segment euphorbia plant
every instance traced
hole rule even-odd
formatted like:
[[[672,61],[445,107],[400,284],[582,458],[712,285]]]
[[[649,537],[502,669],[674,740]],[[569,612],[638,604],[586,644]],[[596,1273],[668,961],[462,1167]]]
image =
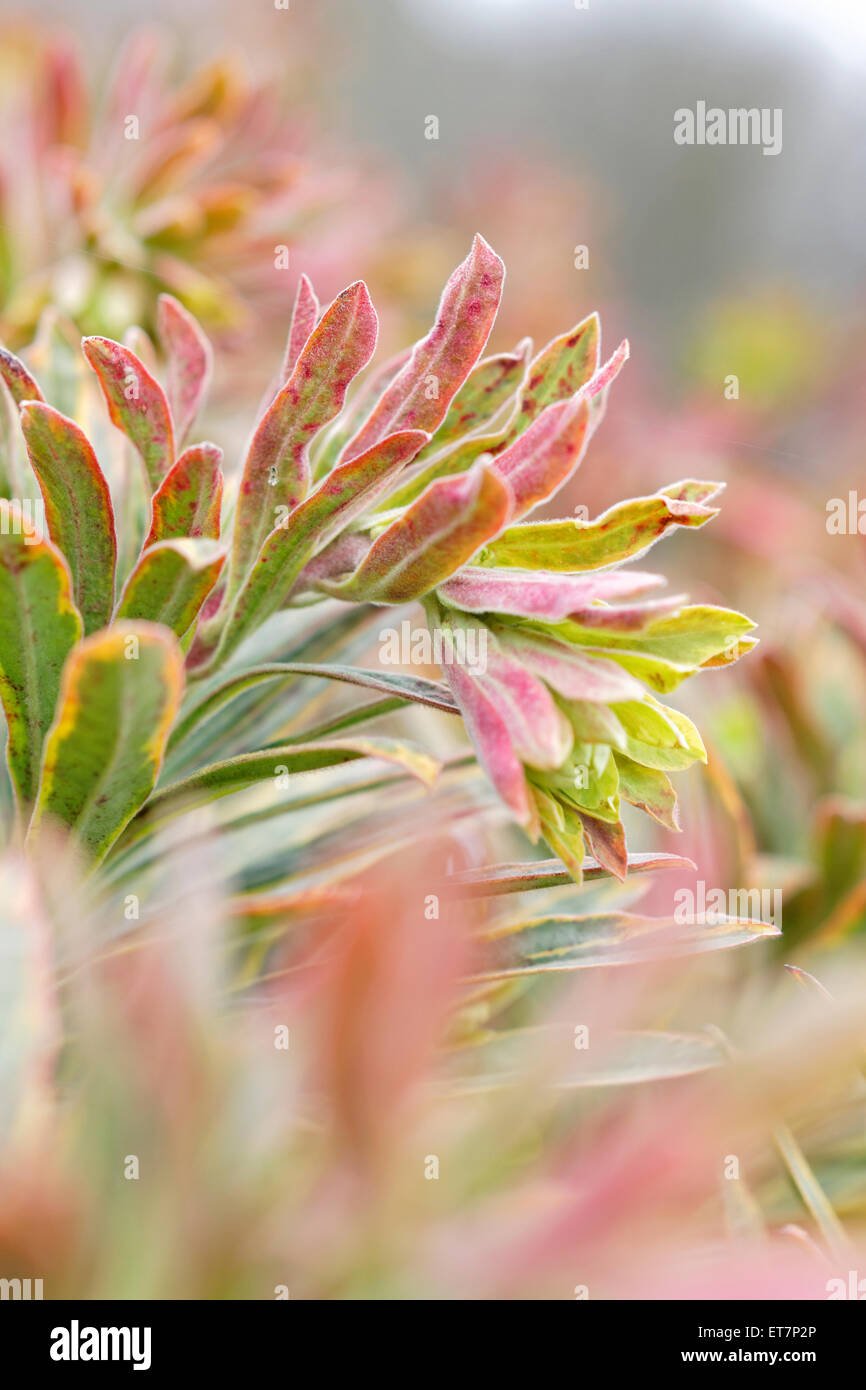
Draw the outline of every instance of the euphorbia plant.
[[[378,320],[363,281],[350,286],[321,314],[310,282],[301,279],[281,368],[253,431],[242,468],[223,496],[222,454],[214,444],[186,442],[207,390],[211,353],[200,327],[175,299],[161,297],[157,346],[139,333],[138,350],[102,337],[85,338],[82,351],[102,390],[113,431],[80,383],[78,421],[45,398],[28,364],[5,352],[1,364],[8,406],[18,407],[21,435],[8,428],[0,543],[0,676],[19,829],[34,837],[48,821],[60,821],[95,862],[128,847],[149,827],[182,808],[287,773],[378,755],[429,781],[437,765],[429,755],[401,741],[356,730],[405,701],[460,713],[499,797],[533,840],[542,835],[579,881],[586,847],[606,870],[623,877],[629,864],[619,807],[626,800],[675,827],[676,801],[668,775],[706,756],[691,721],[658,699],[700,669],[731,662],[753,645],[750,620],[733,611],[654,596],[661,578],[626,566],[674,526],[699,527],[712,517],[717,484],[689,480],[614,507],[594,521],[527,519],[571,478],[602,416],[609,387],[629,355],[626,343],[602,364],[595,315],[533,354],[530,344],[483,358],[502,292],[504,265],[481,237],[446,284],[433,328],[423,339],[355,384],[374,354]],[[310,656],[333,655],[359,615],[420,600],[430,625],[449,635],[473,626],[488,656],[483,668],[455,660],[443,667],[447,682],[296,659],[261,662],[258,634],[275,615],[325,605]],[[236,757],[236,713],[255,724],[264,691],[273,706],[274,682],[302,674],[354,682],[387,696],[288,740],[269,742],[266,719]],[[35,478],[44,501],[48,536],[30,533],[16,503],[31,495]]]

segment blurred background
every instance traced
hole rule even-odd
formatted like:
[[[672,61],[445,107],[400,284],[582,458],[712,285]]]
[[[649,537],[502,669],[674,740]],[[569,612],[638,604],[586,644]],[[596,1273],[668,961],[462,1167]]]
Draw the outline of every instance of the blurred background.
[[[688,0],[330,0],[190,0],[141,6],[131,0],[46,0],[1,9],[0,117],[17,135],[0,153],[0,336],[14,346],[29,341],[45,304],[57,303],[85,330],[121,334],[132,321],[148,326],[155,289],[170,288],[202,318],[218,345],[218,379],[206,432],[239,448],[280,353],[299,275],[309,273],[323,302],[363,275],[380,313],[383,356],[427,330],[444,279],[479,230],[505,259],[509,276],[492,347],[505,350],[529,333],[539,346],[598,308],[607,351],[628,336],[632,352],[581,470],[549,514],[600,510],[688,477],[726,482],[721,513],[704,532],[671,536],[653,557],[677,592],[742,609],[758,620],[761,646],[737,667],[691,681],[680,702],[708,735],[709,768],[681,780],[683,835],[636,827],[633,847],[690,854],[707,886],[783,890],[783,940],[761,946],[760,967],[738,962],[693,986],[680,974],[671,987],[687,1018],[725,1018],[734,1035],[781,1038],[778,1088],[733,1082],[743,1114],[711,1122],[719,1097],[670,1102],[647,1147],[639,1104],[629,1114],[620,1150],[605,1128],[574,1145],[544,1168],[539,1134],[522,1135],[511,1111],[466,1147],[504,1158],[487,1183],[496,1195],[523,1163],[536,1163],[540,1192],[520,1193],[509,1263],[497,1259],[503,1228],[494,1197],[484,1285],[459,1223],[434,1239],[423,1276],[448,1296],[511,1296],[524,1260],[545,1254],[521,1237],[523,1216],[545,1214],[551,1189],[588,1192],[609,1214],[616,1241],[601,1237],[597,1279],[622,1297],[634,1290],[630,1236],[620,1221],[625,1191],[641,1208],[648,1270],[672,1236],[658,1212],[688,1197],[688,1146],[674,1163],[666,1136],[690,1131],[690,1143],[750,1144],[772,1105],[790,1114],[789,1078],[805,1075],[814,1028],[827,1040],[820,983],[812,1025],[782,964],[856,981],[840,1060],[826,1042],[828,1072],[841,1067],[843,1099],[827,1119],[824,1074],[806,1077],[818,1115],[799,1131],[835,1208],[862,1233],[866,1199],[861,1051],[863,935],[866,930],[866,602],[857,487],[862,489],[866,356],[866,10],[860,0],[734,0],[715,6]],[[424,1293],[427,1283],[383,1283],[375,1237],[360,1286],[335,1234],[334,1199],[349,1201],[342,1177],[310,1211],[294,1253],[302,1271],[324,1234],[337,1248],[307,1280],[313,1295]],[[802,1218],[833,1248],[834,1226],[785,1136],[777,1144],[796,1182],[757,1163],[756,1186],[772,1229],[791,1237],[774,1275],[809,1238],[789,1224]],[[782,151],[770,158],[755,146],[677,146],[673,113],[697,105],[781,110]],[[370,1148],[380,1143],[375,1068],[352,1041],[333,1087]],[[266,1274],[256,1282],[243,1268],[210,1289],[208,1272],[176,1277],[207,1296],[243,1296],[282,1276],[267,1247]],[[483,1185],[460,1147],[470,1126],[462,1114],[412,1154],[456,1150],[469,1204]],[[412,990],[390,975],[379,1010],[382,1059],[394,1054],[392,1022]],[[117,132],[133,110],[158,148],[128,163]],[[347,919],[362,962],[380,921],[371,891],[369,918]],[[581,1207],[568,1227],[554,1209],[570,1279],[571,1235],[592,1219]],[[647,887],[640,910],[670,911],[671,882]],[[670,1014],[665,982],[647,986],[653,1022]],[[334,976],[334,1038],[354,987]],[[412,1186],[408,1206],[435,1225],[439,1210]],[[748,1296],[744,1262],[716,1296]],[[157,978],[141,987],[158,1024],[163,997]],[[640,991],[613,1016],[646,1022]],[[845,501],[845,527],[828,529],[828,504]],[[234,1104],[242,1115],[254,1087],[245,1073]],[[525,858],[528,847],[515,835],[500,857]],[[371,1101],[354,1114],[369,1064]],[[320,1172],[320,1156],[304,1156],[303,1174]],[[209,1094],[191,1065],[190,1092]],[[288,274],[274,259],[287,247]]]

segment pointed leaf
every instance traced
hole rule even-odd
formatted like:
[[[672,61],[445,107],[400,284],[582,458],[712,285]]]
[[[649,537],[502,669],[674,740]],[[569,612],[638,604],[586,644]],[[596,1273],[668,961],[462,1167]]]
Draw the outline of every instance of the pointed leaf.
[[[4,347],[0,347],[0,375],[16,405],[20,405],[25,401],[43,401],[44,397],[40,387],[23,362],[16,356]]]
[[[588,702],[608,702],[640,697],[644,693],[640,685],[610,661],[588,658],[578,649],[561,642],[516,630],[501,629],[496,632],[502,643],[552,688],[567,699]]]
[[[481,236],[476,236],[469,257],[454,271],[444,289],[432,330],[416,344],[409,360],[390,385],[367,421],[346,449],[346,459],[357,456],[386,435],[400,429],[422,429],[432,435],[443,420],[451,402],[481,355],[498,311],[504,277],[504,264]]]
[[[225,560],[225,551],[210,539],[173,539],[155,544],[143,552],[127,581],[118,603],[117,618],[131,622],[143,621],[162,624],[172,629],[178,637],[183,636],[197,617],[207,596],[217,582]]]
[[[309,447],[317,432],[341,411],[349,384],[368,362],[375,348],[378,321],[366,287],[360,280],[341,293],[328,308],[301,351],[291,376],[260,420],[247,453],[237,505],[228,596],[235,594],[254,564],[263,543],[278,523],[277,507],[295,508],[308,494],[311,478]]]
[[[516,353],[502,353],[485,358],[477,363],[456,395],[432,441],[419,456],[419,461],[441,452],[443,448],[464,439],[473,433],[485,433],[504,405],[517,402],[517,394],[527,375],[528,357],[531,344],[528,339],[519,345]]]
[[[212,369],[212,351],[210,343],[196,320],[172,295],[162,294],[158,298],[158,328],[160,341],[167,360],[167,395],[174,427],[174,440],[177,447],[181,446],[201,408],[209,386]]]
[[[83,339],[83,350],[100,383],[112,422],[130,439],[142,458],[152,493],[156,491],[174,461],[174,439],[171,415],[165,393],[140,360],[126,347],[107,338],[95,336]]]
[[[486,539],[500,530],[510,515],[511,495],[505,484],[483,465],[477,465],[465,475],[436,481],[374,543],[355,573],[343,581],[320,584],[323,589],[336,597],[374,603],[399,604],[418,598],[434,589],[474,555]]]
[[[64,662],[82,633],[82,622],[73,602],[71,576],[65,560],[57,548],[23,525],[14,507],[7,500],[0,500],[0,692],[8,729],[7,761],[20,801],[30,803],[36,794],[42,746],[54,716]]]
[[[301,274],[296,294],[285,353],[280,374],[280,387],[284,386],[290,378],[302,350],[316,326],[320,305],[311,283],[306,274]]]
[[[43,494],[50,537],[65,556],[71,571],[75,601],[84,622],[85,636],[108,624],[113,609],[116,555],[116,534],[109,488],[89,441],[75,422],[43,402],[27,402],[21,406],[21,423],[28,455]]]
[[[697,921],[678,922],[672,918],[655,918],[623,913],[601,913],[585,916],[552,916],[522,923],[510,923],[508,928],[491,934],[488,960],[472,978],[493,979],[517,974],[636,964],[662,958],[738,947],[779,935],[778,929],[766,923],[720,916],[710,924]]]
[[[153,798],[147,810],[160,817],[169,803],[178,812],[260,783],[275,783],[279,777],[336,766],[349,761],[369,757],[396,764],[428,786],[433,786],[441,765],[426,753],[405,741],[379,736],[351,737],[272,746],[257,752],[245,754],[213,764],[180,781],[164,786]]]
[[[483,552],[482,563],[531,570],[541,569],[574,572],[604,568],[642,555],[674,526],[701,526],[718,514],[718,509],[707,505],[724,485],[685,480],[649,497],[634,499],[613,506],[593,521],[576,519],[526,523],[509,529]]]
[[[526,863],[492,865],[488,868],[468,870],[451,875],[454,896],[494,896],[567,885],[572,882],[571,875],[558,858]],[[628,856],[628,876],[672,869],[694,871],[696,867],[692,861],[681,856],[665,853],[636,853]],[[587,858],[583,865],[583,878],[588,881],[605,878],[608,872],[593,859]]]
[[[620,794],[626,801],[649,814],[670,830],[676,831],[680,829],[676,794],[669,779],[663,771],[642,766],[628,758],[625,754],[620,753],[616,755]]]
[[[579,397],[548,406],[509,447],[494,456],[492,468],[509,486],[515,498],[514,516],[519,519],[539,503],[554,495],[572,475],[579,464],[587,438],[589,413],[587,401]]]
[[[228,615],[217,658],[221,661],[251,632],[285,604],[297,579],[314,554],[380,498],[393,477],[402,470],[429,436],[420,431],[403,431],[386,438],[361,455],[334,468],[307,499],[292,511],[264,542],[257,562]]]
[[[286,662],[250,668],[225,680],[185,713],[173,730],[170,745],[178,743],[194,728],[239,695],[260,684],[275,680],[295,680],[300,676],[339,681],[398,697],[408,702],[418,703],[450,713],[458,712],[456,704],[446,685],[420,677],[382,671],[369,671],[355,667]]]
[[[479,761],[486,771],[496,790],[517,820],[534,839],[538,831],[537,817],[522,764],[514,748],[508,726],[503,716],[478,682],[455,663],[444,667],[444,674],[462,715],[469,736],[475,748]]]
[[[178,458],[163,480],[152,499],[152,516],[150,530],[144,543],[144,548],[169,539],[194,538],[219,539],[223,482],[221,469],[222,450],[209,442],[188,447]]]
[[[468,566],[441,586],[441,597],[450,604],[468,612],[498,612],[557,623],[599,601],[609,602],[642,593],[664,584],[664,577],[653,574],[626,570],[587,577],[511,569],[498,570],[479,566]]]
[[[550,341],[530,363],[527,380],[521,403],[521,413],[512,433],[512,438],[516,438],[551,404],[569,399],[590,381],[599,367],[600,325],[597,313],[593,314],[568,331]]]
[[[169,729],[178,709],[183,687],[183,658],[176,639],[163,628],[144,624],[119,624],[87,639],[72,652],[66,665],[57,717],[46,742],[41,781],[30,834],[34,838],[53,819],[72,829],[79,844],[96,859],[101,858],[151,792],[159,770]]]

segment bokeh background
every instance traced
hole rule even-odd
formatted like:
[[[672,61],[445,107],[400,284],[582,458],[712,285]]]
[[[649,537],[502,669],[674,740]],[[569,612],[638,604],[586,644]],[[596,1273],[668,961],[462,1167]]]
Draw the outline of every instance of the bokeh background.
[[[208,1239],[190,1241],[192,1269],[178,1265],[171,1203],[151,1224],[164,1246],[153,1259],[180,1296],[253,1296],[280,1279],[288,1248],[312,1296],[511,1296],[519,1289],[568,1285],[576,1242],[611,1297],[647,1293],[634,1268],[634,1221],[655,1296],[683,1297],[693,1273],[659,1269],[663,1252],[692,1241],[690,1176],[705,1150],[754,1145],[758,1200],[772,1235],[792,1236],[765,1279],[752,1254],[716,1284],[715,1297],[800,1289],[779,1276],[814,1238],[834,1249],[834,1209],[862,1241],[866,1198],[861,1047],[866,883],[866,620],[863,534],[829,532],[827,502],[863,488],[866,352],[866,11],[858,0],[588,0],[350,0],[186,0],[186,4],[46,0],[4,7],[0,78],[4,117],[30,103],[34,121],[8,125],[38,143],[41,118],[80,142],[70,66],[45,54],[76,48],[96,90],[142,23],[152,29],[177,80],[219,58],[219,82],[184,90],[173,123],[220,114],[220,189],[254,183],[261,201],[234,241],[199,226],[201,170],[174,180],[168,205],[149,186],[126,220],[175,291],[192,300],[219,345],[217,383],[206,432],[238,450],[279,355],[299,274],[309,273],[324,303],[359,275],[368,279],[381,318],[383,354],[426,331],[443,281],[479,230],[505,259],[509,275],[493,347],[507,349],[528,333],[540,344],[598,308],[608,351],[627,336],[633,352],[578,476],[550,512],[602,508],[691,476],[726,482],[721,514],[703,532],[670,537],[654,556],[676,590],[757,617],[761,647],[736,667],[695,680],[678,700],[708,734],[709,769],[681,780],[683,836],[636,829],[634,848],[685,852],[712,887],[783,889],[783,941],[696,982],[678,973],[622,999],[588,985],[579,1006],[634,1021],[721,1018],[738,1041],[757,1036],[768,1064],[735,1073],[730,1113],[713,1090],[665,1094],[660,1112],[605,1097],[586,1104],[579,1127],[475,1109],[413,1144],[454,1154],[456,1220],[419,1190],[396,1139],[387,1081],[408,999],[423,997],[447,1016],[453,980],[430,993],[426,936],[406,947],[405,975],[382,970],[382,998],[366,999],[363,968],[403,886],[370,888],[363,913],[340,917],[354,955],[325,982],[324,1038],[344,1044],[343,1011],[358,996],[357,1037],[376,1040],[371,1064],[361,1042],[311,1048],[334,1064],[334,1089],[353,1123],[360,1094],[365,1143],[398,1154],[374,1196],[396,1231],[392,1266],[363,1222],[375,1184],[328,1170],[303,1127],[279,1148],[263,1189],[244,1117],[280,1114],[283,1081],[215,1062],[212,1077],[194,1051],[165,1127],[186,1142],[192,1097],[239,1121],[203,1131],[202,1153],[220,1152],[243,1200],[226,1206],[227,1178],[190,1208]],[[81,286],[80,247],[66,244],[64,216],[34,217],[23,136],[0,153],[1,228],[23,215],[13,246],[28,286],[52,263],[51,292],[74,299]],[[674,112],[702,100],[709,106],[782,109],[783,150],[771,159],[754,147],[679,147],[673,140]],[[140,278],[123,275],[124,250],[95,230],[84,261],[107,269],[98,311],[126,323],[148,316]],[[824,979],[854,981],[842,1011],[805,1014],[783,961]],[[765,1124],[777,1113],[792,1119],[818,1179],[777,1136],[787,1168],[766,1161]],[[160,976],[131,975],[148,1038],[162,1029],[166,995]],[[7,341],[26,341],[35,302],[26,296],[1,311]],[[400,1263],[419,1251],[415,1224],[433,1228],[416,1283]],[[86,160],[116,187],[97,123]],[[153,1278],[129,1260],[122,1287],[152,1296]],[[640,910],[669,912],[671,883],[650,886]],[[188,247],[164,265],[160,255],[195,223]],[[274,119],[237,93],[268,91]],[[520,1174],[515,1214],[498,1205],[516,1173]],[[283,1181],[285,1154],[301,1174],[292,1199]],[[273,249],[290,246],[289,272],[274,270]],[[106,1233],[117,1224],[127,1196],[103,1214]],[[530,852],[515,835],[499,857]],[[705,1240],[703,1187],[694,1241]],[[190,1194],[181,1182],[172,1198],[183,1212]],[[481,1220],[463,1216],[483,1192]],[[65,305],[80,323],[91,303]],[[352,1147],[341,1132],[335,1142],[340,1161]],[[730,1223],[757,1228],[745,1208]],[[113,1267],[92,1285],[112,1289]],[[112,1055],[100,1035],[93,1056]]]

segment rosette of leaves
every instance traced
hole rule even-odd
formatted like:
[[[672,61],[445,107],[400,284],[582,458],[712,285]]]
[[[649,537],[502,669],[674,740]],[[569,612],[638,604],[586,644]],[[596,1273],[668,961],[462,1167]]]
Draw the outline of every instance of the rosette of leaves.
[[[2,36],[11,59],[0,81],[0,105],[8,138],[0,162],[0,333],[13,347],[27,341],[45,307],[61,308],[86,332],[121,334],[133,321],[153,330],[158,292],[171,292],[213,330],[235,330],[268,313],[283,275],[274,258],[298,247],[313,226],[319,230],[334,201],[346,197],[346,175],[323,176],[308,166],[299,121],[288,121],[274,89],[251,82],[237,62],[225,55],[177,81],[168,74],[164,45],[153,31],[132,34],[104,83],[92,83],[77,46],[68,38],[17,29]]]
[[[674,826],[677,806],[668,775],[705,756],[694,725],[658,699],[697,671],[734,660],[752,645],[749,620],[729,610],[653,597],[659,578],[625,566],[674,526],[702,526],[713,514],[714,484],[688,480],[613,508],[595,521],[530,521],[529,514],[570,480],[602,415],[607,391],[627,357],[627,344],[602,365],[595,315],[535,353],[527,342],[512,352],[483,356],[502,292],[504,266],[480,236],[445,287],[434,325],[423,340],[355,383],[374,355],[378,319],[363,281],[350,286],[322,312],[307,279],[299,287],[283,363],[225,499],[221,451],[211,443],[186,444],[207,388],[212,353],[200,327],[174,298],[161,297],[156,346],[139,331],[132,346],[96,336],[84,339],[85,378],[70,392],[66,336],[54,326],[43,392],[30,363],[2,354],[6,420],[0,560],[0,690],[9,730],[8,763],[19,829],[37,837],[51,820],[64,824],[94,861],[124,851],[181,807],[206,802],[275,777],[375,756],[429,783],[438,765],[426,751],[360,727],[412,701],[460,715],[497,793],[532,839],[542,835],[578,880],[586,847],[605,870],[623,877],[629,864],[619,809],[625,800]],[[430,624],[455,640],[467,627],[483,628],[489,658],[484,673],[458,660],[445,665],[446,683],[327,662],[347,652],[376,610],[423,601]],[[313,675],[368,687],[384,697],[286,737],[285,683]],[[263,638],[293,612],[308,626],[263,663]],[[47,536],[30,530],[19,499],[44,501]],[[98,381],[111,425],[91,394]]]

